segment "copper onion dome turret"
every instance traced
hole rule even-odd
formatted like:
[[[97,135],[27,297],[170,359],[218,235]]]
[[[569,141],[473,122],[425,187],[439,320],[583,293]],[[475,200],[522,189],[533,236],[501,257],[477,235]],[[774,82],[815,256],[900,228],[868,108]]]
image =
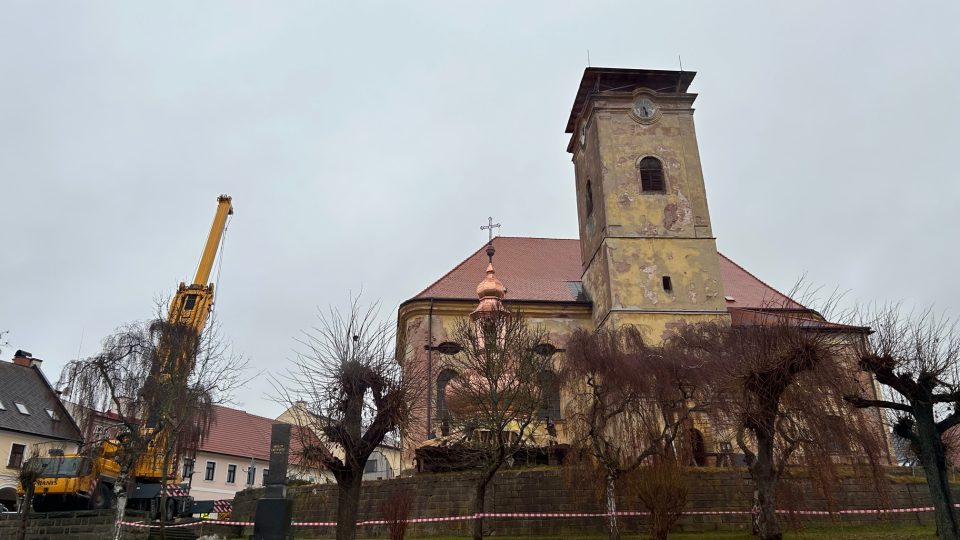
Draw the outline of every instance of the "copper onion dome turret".
[[[500,312],[509,312],[502,303],[506,290],[502,283],[496,276],[492,260],[495,251],[492,242],[488,245],[486,252],[490,261],[486,270],[486,276],[478,285],[476,289],[477,294],[480,301],[478,306],[470,315],[472,319],[476,319],[485,315]]]

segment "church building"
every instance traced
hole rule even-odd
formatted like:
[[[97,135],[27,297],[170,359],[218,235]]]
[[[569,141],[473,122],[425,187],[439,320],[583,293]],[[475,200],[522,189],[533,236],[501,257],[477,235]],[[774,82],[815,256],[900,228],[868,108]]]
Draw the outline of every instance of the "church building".
[[[588,68],[584,71],[565,130],[570,136],[567,151],[572,155],[579,224],[579,240],[497,236],[491,240],[496,252],[491,264],[504,288],[503,302],[511,311],[515,307],[548,332],[553,363],[562,362],[566,341],[574,330],[635,324],[650,342],[658,342],[674,325],[719,319],[732,324],[754,324],[770,309],[822,322],[819,314],[793,301],[717,251],[708,205],[693,119],[695,94],[688,92],[694,72],[633,69]],[[452,374],[444,367],[444,356],[455,349],[449,340],[456,321],[478,308],[478,285],[486,276],[488,261],[484,244],[457,266],[399,306],[398,337],[404,362],[424,362],[431,381],[424,393],[425,411],[410,430],[404,447],[412,447],[444,434],[445,390]],[[563,396],[556,389],[547,413],[563,440]],[[544,373],[543,381],[550,385],[552,373]],[[726,444],[707,438],[709,445]]]

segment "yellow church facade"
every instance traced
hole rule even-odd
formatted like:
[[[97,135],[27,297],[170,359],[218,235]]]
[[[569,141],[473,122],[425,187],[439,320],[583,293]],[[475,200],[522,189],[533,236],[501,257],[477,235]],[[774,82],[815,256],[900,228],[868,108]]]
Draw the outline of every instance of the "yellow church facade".
[[[495,273],[506,289],[504,305],[525,314],[531,323],[546,329],[556,373],[569,337],[576,330],[630,324],[639,327],[650,342],[658,342],[674,325],[719,319],[732,324],[754,324],[765,312],[776,311],[816,318],[820,315],[793,301],[718,252],[712,229],[693,119],[695,95],[687,91],[695,73],[633,69],[586,68],[566,126],[573,165],[579,224],[579,239],[556,239],[500,236],[493,238]],[[483,244],[458,265],[401,305],[398,314],[398,354],[402,362],[421,362],[428,379],[418,416],[404,437],[405,461],[412,460],[412,449],[445,433],[445,388],[450,376],[445,361],[454,344],[450,342],[456,322],[477,308],[477,284],[484,278],[488,260]],[[560,392],[547,412],[562,441],[564,437],[563,403],[567,401]],[[708,452],[722,442],[705,433]]]

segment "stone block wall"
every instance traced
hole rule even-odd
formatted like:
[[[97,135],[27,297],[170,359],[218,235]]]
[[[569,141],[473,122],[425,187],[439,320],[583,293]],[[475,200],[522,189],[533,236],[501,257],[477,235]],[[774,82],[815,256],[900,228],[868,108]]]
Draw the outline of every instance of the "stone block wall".
[[[100,540],[112,538],[113,530],[114,510],[96,511],[83,511],[38,513],[31,514],[27,530],[27,540]],[[0,519],[0,539],[17,538],[21,523],[19,514],[1,514]],[[123,538],[133,540],[146,540],[149,532],[144,529],[128,530]]]
[[[506,470],[498,474],[487,494],[487,513],[603,513],[604,509],[591,485],[567,485],[558,468]],[[472,477],[464,473],[438,473],[363,484],[359,514],[361,520],[381,519],[384,500],[396,490],[408,490],[412,501],[410,517],[446,517],[472,514],[475,489]],[[752,504],[752,486],[745,469],[693,470],[690,476],[689,511],[749,511]],[[790,483],[781,499],[780,509],[791,510],[874,509],[885,504],[868,478],[842,478],[838,488],[828,500],[805,479]],[[499,535],[548,535],[603,534],[603,518],[551,518],[545,519],[487,518],[487,528]],[[290,488],[295,521],[335,521],[337,490],[335,484]],[[904,476],[903,471],[892,471],[887,502],[893,508],[927,506],[929,501],[923,479]],[[878,517],[874,514],[850,514],[830,516],[784,516],[784,520],[796,524],[827,523],[865,523],[885,519],[899,522],[932,523],[932,513],[909,512]],[[747,514],[691,515],[682,516],[676,530],[698,531],[747,529],[751,519]],[[408,530],[411,535],[469,535],[473,521],[464,520],[434,523],[412,524]],[[232,520],[252,522],[257,497],[262,496],[262,490],[247,490],[236,495]],[[296,527],[298,536],[306,538],[331,536],[332,528],[312,528]],[[634,497],[620,496],[617,509],[625,511],[643,511],[643,506]],[[623,530],[635,531],[642,527],[644,517],[631,517],[622,519]],[[383,526],[365,526],[361,536],[384,536],[386,532]]]

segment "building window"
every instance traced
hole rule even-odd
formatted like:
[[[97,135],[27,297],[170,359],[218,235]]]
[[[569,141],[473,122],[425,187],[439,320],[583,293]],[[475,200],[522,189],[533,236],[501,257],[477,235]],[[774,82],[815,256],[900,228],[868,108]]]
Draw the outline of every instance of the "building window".
[[[638,163],[642,192],[665,192],[665,187],[664,175],[661,162],[657,158],[651,157],[645,157]]]
[[[247,468],[247,478],[246,485],[250,486],[254,485],[255,481],[256,466],[251,466]]]
[[[23,462],[26,446],[21,444],[14,443],[11,447],[7,468],[20,468]]]
[[[226,482],[229,484],[235,483],[236,477],[237,465],[233,464],[229,464],[228,466]]]
[[[186,459],[183,466],[183,478],[188,479],[192,476],[193,472],[193,460],[189,459]]]
[[[366,461],[364,469],[364,473],[373,473],[377,472],[378,468],[378,463],[376,457],[371,457]]]
[[[592,182],[588,179],[586,183],[585,194],[585,198],[586,214],[588,218],[592,216],[593,210],[593,203]]]
[[[60,419],[59,415],[52,409],[47,408],[49,409],[45,409],[46,412],[51,419],[55,421],[59,421]]]
[[[450,430],[450,414],[447,407],[446,396],[447,388],[451,380],[455,379],[456,372],[449,369],[445,369],[437,376],[437,418],[440,423],[441,431],[442,435],[448,435]]]
[[[29,411],[25,405],[19,402],[14,402],[14,404],[19,412],[22,414],[26,415],[30,415]]]
[[[671,277],[669,276],[663,276],[662,279],[662,286],[665,292],[672,292],[673,290]]]
[[[545,370],[540,373],[539,378],[539,382],[542,394],[542,402],[539,414],[540,418],[551,421],[555,421],[560,420],[560,399],[559,386],[556,375],[551,371]]]
[[[262,473],[262,485],[266,485],[269,469],[264,469]]]
[[[206,464],[205,475],[204,479],[207,481],[213,481],[215,476],[216,463],[211,461],[207,461]]]
[[[0,411],[5,411],[6,409],[1,400],[0,402]]]

